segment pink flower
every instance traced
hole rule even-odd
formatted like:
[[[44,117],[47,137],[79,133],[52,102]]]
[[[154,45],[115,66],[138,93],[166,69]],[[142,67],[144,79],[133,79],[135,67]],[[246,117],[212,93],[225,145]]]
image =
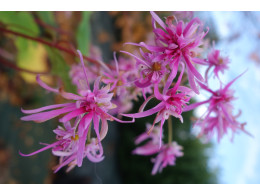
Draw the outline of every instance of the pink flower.
[[[29,154],[25,154],[19,153],[23,156],[31,156],[46,150],[52,148],[54,155],[61,156],[69,154],[72,154],[76,152],[78,148],[78,136],[75,132],[75,129],[71,127],[69,122],[64,123],[65,129],[59,125],[57,129],[53,130],[53,131],[56,135],[57,141],[52,144],[43,144],[48,146]]]
[[[235,98],[233,97],[234,91],[229,89],[229,88],[238,78],[244,74],[243,73],[237,77],[230,82],[223,88],[221,87],[218,91],[213,91],[205,85],[200,83],[201,88],[212,94],[208,100],[192,104],[186,107],[183,111],[188,111],[193,109],[203,104],[209,103],[208,110],[201,118],[195,125],[200,126],[202,130],[200,136],[204,134],[211,138],[215,131],[217,133],[218,141],[223,137],[223,135],[227,133],[228,128],[231,128],[233,133],[239,129],[247,133],[244,129],[244,124],[241,124],[236,121],[237,117],[232,115],[233,107],[231,103]]]
[[[86,144],[84,149],[83,158],[87,157],[91,162],[96,163],[100,162],[104,159],[103,152],[103,148],[101,148],[95,143],[97,142],[95,138],[92,138],[90,142]],[[55,173],[65,166],[68,165],[68,167],[66,171],[68,172],[78,165],[77,159],[78,160],[76,155],[71,155],[69,156],[62,156],[60,157],[59,164],[54,167],[55,171],[54,171]]]
[[[195,83],[195,78],[200,81],[204,81],[204,80],[200,73],[194,67],[193,63],[207,65],[206,61],[201,59],[197,58],[201,49],[199,47],[203,44],[202,40],[206,35],[208,31],[206,32],[203,31],[201,21],[197,18],[192,19],[191,21],[186,24],[182,21],[176,21],[176,24],[173,24],[174,16],[167,17],[165,24],[154,12],[151,12],[152,17],[153,21],[153,25],[156,45],[148,45],[142,42],[140,44],[128,43],[139,46],[144,47],[149,51],[154,53],[154,57],[152,59],[153,62],[157,62],[164,65],[169,64],[171,72],[166,83],[166,87],[170,86],[177,73],[179,64],[180,62],[184,62],[186,64],[189,82],[192,89],[198,94],[199,94],[198,88]],[[156,28],[156,22],[163,28]]]
[[[159,147],[161,147],[162,143],[162,135],[163,131],[162,128],[164,123],[169,117],[171,115],[175,117],[180,119],[182,123],[183,121],[182,116],[181,116],[183,109],[189,101],[193,94],[192,90],[188,88],[183,86],[179,86],[181,81],[184,70],[184,66],[182,63],[182,70],[180,75],[176,83],[173,88],[169,89],[165,86],[163,90],[163,91],[167,91],[166,92],[162,94],[160,93],[158,88],[158,84],[154,84],[154,95],[150,96],[143,104],[140,109],[140,113],[130,114],[121,114],[124,116],[135,118],[142,118],[157,113],[156,117],[150,130],[154,127],[155,124],[161,121],[160,129],[160,140]],[[157,106],[148,110],[144,111],[143,110],[146,104],[154,97],[161,101]]]
[[[171,142],[173,143],[163,145],[159,152],[159,153],[152,161],[154,164],[154,166],[152,170],[152,175],[154,175],[158,172],[162,172],[163,168],[164,168],[169,165],[171,166],[175,165],[176,157],[180,157],[183,156],[182,147],[175,142]]]
[[[110,84],[111,86],[111,91],[115,90],[115,95],[121,95],[122,92],[128,93],[126,88],[130,86],[132,81],[129,79],[132,79],[133,75],[136,74],[134,70],[134,66],[132,61],[123,58],[119,58],[119,64],[118,61],[117,62],[115,51],[114,54],[114,58],[115,70],[112,70],[107,67],[103,74],[104,76],[102,79],[102,81],[106,84]]]
[[[120,51],[134,57],[136,60],[136,66],[139,67],[140,67],[140,75],[139,79],[135,82],[136,86],[140,88],[145,88],[153,84],[158,83],[160,82],[165,75],[165,74],[169,72],[166,68],[164,64],[159,63],[158,61],[154,61],[154,58],[157,56],[153,53],[147,53],[143,52],[140,48],[140,52],[143,58],[143,59],[140,58],[128,52],[122,51]]]
[[[71,163],[72,164],[78,165],[78,166],[82,164],[82,158],[80,163],[76,161],[80,160],[77,157],[79,150],[80,152],[80,146],[84,152],[83,156],[88,158],[90,161],[95,162],[99,162],[103,160],[104,159],[103,154],[103,149],[101,145],[96,145],[97,142],[95,138],[93,138],[92,142],[89,144],[81,146],[79,140],[79,136],[76,132],[79,119],[77,119],[74,127],[71,127],[70,122],[63,123],[65,128],[58,126],[58,128],[52,131],[56,134],[56,137],[57,141],[51,144],[43,144],[47,146],[32,153],[28,154],[23,154],[19,152],[21,156],[31,156],[44,151],[48,149],[52,149],[53,156],[54,155],[60,157],[60,163],[53,169],[55,169],[55,173],[63,167]],[[71,170],[72,166],[67,169]]]
[[[176,156],[177,157],[183,156],[183,155],[182,151],[181,153],[182,147],[180,146],[175,142],[170,143],[166,144],[163,144],[162,147],[158,148],[158,145],[160,141],[160,136],[161,128],[158,126],[154,126],[153,129],[151,124],[147,124],[146,127],[147,127],[147,131],[138,136],[135,140],[135,144],[137,145],[141,143],[141,142],[145,142],[145,144],[136,148],[132,153],[137,155],[141,155],[146,156],[157,154],[157,156],[151,160],[154,164],[154,166],[152,171],[152,175],[155,175],[158,171],[161,172],[163,168],[164,168],[168,165],[175,165]]]
[[[213,45],[213,47],[211,51],[208,55],[208,62],[209,66],[207,70],[206,71],[206,80],[208,76],[209,75],[207,75],[210,69],[213,68],[214,68],[213,73],[214,71],[215,77],[216,75],[218,79],[219,77],[218,73],[220,72],[224,73],[224,70],[229,68],[228,67],[227,65],[229,62],[229,58],[227,57],[222,57],[220,54],[220,50],[216,50]]]
[[[123,121],[116,118],[109,114],[108,113],[109,110],[115,108],[111,101],[113,93],[108,93],[110,89],[108,85],[100,89],[99,90],[99,85],[101,77],[99,77],[95,80],[93,91],[91,91],[88,81],[86,71],[84,65],[83,58],[79,50],[78,52],[80,56],[86,80],[88,90],[79,90],[79,95],[74,94],[66,92],[61,89],[54,89],[48,86],[40,80],[39,76],[37,76],[37,80],[40,85],[47,90],[55,92],[60,94],[66,99],[75,101],[74,102],[47,106],[38,109],[30,110],[21,110],[23,112],[30,115],[22,117],[21,120],[28,121],[43,122],[58,116],[62,114],[66,114],[58,121],[65,123],[75,118],[80,118],[79,121],[78,131],[77,133],[79,137],[79,145],[77,155],[77,161],[79,168],[82,164],[82,161],[84,152],[84,148],[87,137],[88,131],[92,121],[94,125],[94,129],[97,136],[98,142],[101,149],[101,140],[106,136],[108,128],[107,120],[115,120],[122,123],[127,123],[127,121]],[[101,130],[99,130],[99,124],[100,120],[102,123]],[[49,111],[45,110],[56,109]],[[128,122],[135,122],[133,120]]]
[[[138,155],[143,155],[145,156],[154,154],[159,152],[159,150],[158,145],[160,141],[159,137],[160,133],[160,128],[159,126],[155,126],[150,133],[149,131],[152,127],[152,125],[150,124],[146,124],[147,131],[138,136],[135,140],[135,144],[138,145],[142,142],[147,141],[145,144],[136,148],[132,153]],[[146,140],[150,140],[148,141]]]
[[[232,113],[232,110],[230,110],[231,113],[229,113],[231,118],[229,119],[226,118],[223,113],[218,115],[219,116],[212,116],[214,117],[209,116],[206,120],[200,120],[195,123],[195,125],[200,127],[201,129],[201,133],[200,131],[199,137],[206,136],[206,140],[209,141],[216,133],[218,142],[222,139],[225,134],[228,134],[228,129],[231,129],[232,135],[232,139],[230,140],[233,140],[234,134],[240,132],[237,130],[240,130],[245,133],[251,136],[251,134],[247,132],[244,128],[244,127],[246,123],[239,123],[236,119],[238,118],[239,114],[237,116],[233,116]]]
[[[72,65],[70,70],[69,75],[71,79],[73,84],[76,85],[78,90],[82,90],[86,89],[86,85],[85,74],[83,69],[82,64],[76,64]],[[94,82],[98,76],[102,74],[104,70],[103,71],[103,67],[99,67],[95,65],[90,64],[88,67],[88,80],[90,83],[94,83]],[[102,56],[101,51],[95,46],[91,45],[90,48],[90,57],[100,62],[102,62]]]

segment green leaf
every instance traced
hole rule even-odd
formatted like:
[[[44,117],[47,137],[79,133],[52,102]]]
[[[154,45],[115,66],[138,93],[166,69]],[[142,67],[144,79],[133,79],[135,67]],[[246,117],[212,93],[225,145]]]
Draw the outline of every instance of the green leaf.
[[[28,12],[19,12],[9,11],[7,12],[0,12],[0,22],[1,22],[8,26],[6,27],[9,29],[17,32],[22,33],[27,35],[36,36],[39,34],[39,29],[33,18],[32,14]]]
[[[87,11],[83,12],[82,13],[82,18],[77,30],[76,36],[78,49],[85,55],[88,55],[89,50],[90,38],[90,20],[91,12],[85,12]]]
[[[65,86],[66,91],[73,93],[77,92],[76,91],[75,85],[74,87],[69,76],[70,67],[67,64],[62,56],[58,50],[50,48],[47,45],[46,47],[46,51],[47,49],[48,56],[51,62],[52,66],[51,70],[53,75],[59,76],[62,80]]]
[[[52,26],[55,26],[56,25],[55,20],[53,13],[54,12],[48,11],[41,11],[37,12],[38,15],[41,20],[46,23]]]

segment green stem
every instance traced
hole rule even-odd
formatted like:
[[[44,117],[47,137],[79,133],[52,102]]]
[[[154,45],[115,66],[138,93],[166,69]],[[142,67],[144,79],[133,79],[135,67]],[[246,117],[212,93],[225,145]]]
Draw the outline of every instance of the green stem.
[[[172,135],[173,131],[172,124],[172,120],[171,116],[169,116],[168,121],[168,143],[170,144],[172,141]]]

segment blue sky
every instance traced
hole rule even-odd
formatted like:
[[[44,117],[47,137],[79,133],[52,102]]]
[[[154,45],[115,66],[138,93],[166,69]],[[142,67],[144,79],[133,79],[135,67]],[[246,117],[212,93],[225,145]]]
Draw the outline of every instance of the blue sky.
[[[247,69],[249,70],[231,86],[233,90],[234,88],[237,99],[233,102],[237,112],[241,109],[242,113],[238,120],[240,122],[247,122],[246,129],[249,132],[254,136],[253,138],[241,132],[240,134],[236,134],[232,143],[230,140],[231,135],[223,138],[219,144],[216,142],[216,138],[214,139],[215,151],[211,158],[210,164],[212,167],[219,166],[219,183],[260,183],[260,131],[259,127],[260,121],[260,66],[248,58],[251,52],[257,49],[257,44],[260,45],[260,38],[257,38],[260,25],[260,13],[256,13],[258,25],[255,25],[255,21],[251,22],[242,12],[206,12],[211,15],[215,24],[215,29],[209,29],[212,30],[216,30],[220,40],[216,46],[216,49],[220,49],[225,55],[228,55],[231,61],[229,69],[222,78],[225,84],[227,83]],[[229,42],[226,40],[234,33],[239,32],[242,34],[236,40]],[[199,113],[203,112],[203,108],[201,108],[198,112]],[[217,84],[212,81],[212,85]],[[203,95],[199,98],[203,99]]]

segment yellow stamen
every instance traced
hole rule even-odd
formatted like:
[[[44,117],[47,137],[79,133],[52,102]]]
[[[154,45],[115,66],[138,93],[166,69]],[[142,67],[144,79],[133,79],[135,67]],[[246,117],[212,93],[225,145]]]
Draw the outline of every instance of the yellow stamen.
[[[122,86],[123,84],[123,83],[120,79],[117,83],[117,86]]]
[[[74,138],[72,135],[71,140],[76,141],[79,139],[79,136],[77,135],[76,134]]]
[[[152,65],[152,70],[155,71],[160,71],[161,69],[161,64],[160,64],[156,62]]]
[[[224,61],[223,58],[219,58],[219,64],[223,64]]]

